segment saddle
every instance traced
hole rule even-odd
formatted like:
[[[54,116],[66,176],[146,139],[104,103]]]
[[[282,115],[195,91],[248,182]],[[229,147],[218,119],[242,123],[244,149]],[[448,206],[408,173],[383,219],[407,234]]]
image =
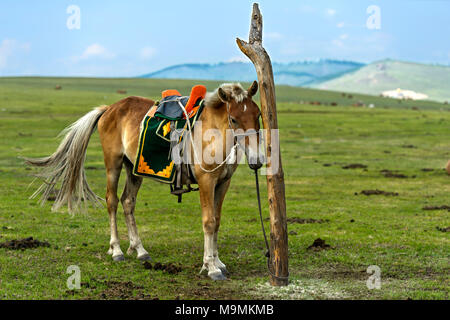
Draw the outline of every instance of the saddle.
[[[184,107],[190,119],[195,114],[199,107],[201,99],[202,101],[206,94],[206,87],[202,85],[196,85],[191,90],[190,97],[183,96],[176,90],[170,89],[162,92],[162,98],[157,104],[157,108],[155,112],[155,116],[171,120],[176,120],[185,119],[185,115],[183,110],[180,106],[180,104]]]
[[[178,197],[178,202],[181,202],[182,194],[196,190],[189,185],[192,183],[197,183],[189,165],[184,163],[175,164],[172,158],[172,149],[178,144],[183,143],[188,127],[187,120],[192,128],[203,110],[203,100],[206,94],[206,87],[202,85],[197,85],[193,87],[189,96],[183,96],[176,90],[166,90],[161,93],[162,98],[153,105],[145,116],[141,124],[139,146],[133,172],[137,176],[149,177],[161,182],[170,184],[171,193]],[[187,185],[187,189],[182,187]]]

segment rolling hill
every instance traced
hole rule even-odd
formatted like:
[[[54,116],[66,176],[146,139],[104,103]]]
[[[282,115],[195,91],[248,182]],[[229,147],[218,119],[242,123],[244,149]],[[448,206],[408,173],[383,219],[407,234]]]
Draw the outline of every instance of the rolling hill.
[[[382,92],[388,90],[394,90],[398,88],[416,91],[428,95],[430,100],[443,101],[450,101],[450,66],[432,65],[389,60],[375,62],[341,76],[312,86],[320,89],[378,95]]]
[[[338,77],[349,72],[355,71],[364,66],[364,64],[348,61],[328,60],[296,62],[286,64],[280,63],[273,63],[274,76],[277,84],[283,84],[295,86],[309,86]],[[229,63],[205,64],[184,64],[172,66],[149,74],[142,75],[141,78],[180,79],[226,80],[233,81],[253,81],[256,77],[256,73],[251,63],[237,62],[227,62]]]

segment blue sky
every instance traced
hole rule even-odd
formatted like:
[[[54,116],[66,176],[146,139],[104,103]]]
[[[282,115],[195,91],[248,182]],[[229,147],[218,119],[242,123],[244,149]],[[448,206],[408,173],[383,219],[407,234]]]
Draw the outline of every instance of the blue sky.
[[[253,1],[240,0],[214,1],[175,1],[131,0],[127,1],[47,0],[1,0],[0,8],[0,76],[22,75],[126,77],[144,74],[175,64],[188,63],[214,63],[224,61],[246,61],[235,44],[235,37],[248,38],[249,20]],[[387,58],[429,63],[450,64],[450,23],[448,17],[450,10],[450,1],[393,0],[387,1],[375,0],[343,1],[273,0],[259,2],[264,21],[264,44],[273,61],[286,62],[326,58],[369,62]],[[367,14],[367,8],[374,4],[380,8],[380,29],[369,29],[366,22],[371,14]],[[71,4],[80,8],[80,29],[69,29],[66,21],[73,15],[66,11]]]

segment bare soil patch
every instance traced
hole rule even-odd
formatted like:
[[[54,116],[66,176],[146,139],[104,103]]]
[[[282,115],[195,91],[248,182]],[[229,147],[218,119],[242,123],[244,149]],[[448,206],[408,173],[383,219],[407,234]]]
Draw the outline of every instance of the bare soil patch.
[[[386,169],[384,169],[379,172],[385,177],[388,178],[407,178],[409,177],[401,173],[399,173],[395,170],[393,171]]]
[[[161,270],[166,272],[170,274],[177,274],[182,271],[182,267],[180,265],[176,265],[172,263],[164,264],[157,262],[153,265],[149,262],[147,261],[143,263],[144,268],[148,270]]]
[[[450,227],[448,227],[442,228],[438,226],[435,228],[439,231],[444,232],[450,232]]]
[[[389,192],[381,190],[376,189],[374,190],[362,190],[360,193],[367,196],[376,195],[392,196],[396,196],[400,195],[396,192]],[[357,193],[356,194],[357,196]]]
[[[287,222],[290,223],[306,224],[319,223],[325,223],[330,221],[327,219],[321,219],[303,218],[294,217],[292,218],[287,218]]]
[[[331,221],[328,219],[322,219],[304,218],[295,217],[291,217],[286,219],[288,223],[306,224],[321,223],[325,223]],[[264,220],[266,221],[270,221],[270,218],[265,218]]]
[[[133,291],[140,290],[144,289],[144,287],[136,285],[130,281],[120,282],[122,281],[107,281],[102,283],[108,287],[100,293],[100,298],[109,300],[111,299],[116,300],[120,299],[147,300],[158,300],[157,296],[153,298],[140,292],[135,295]]]
[[[307,250],[319,251],[329,249],[333,248],[330,245],[325,242],[326,241],[320,238],[318,238],[314,240],[313,244],[308,247]]]
[[[50,247],[49,243],[45,241],[42,242],[36,239],[33,239],[33,237],[30,237],[19,240],[16,239],[0,243],[0,248],[4,248],[14,250],[23,250],[35,248],[40,247]]]
[[[446,210],[450,211],[450,206],[446,205],[443,205],[439,206],[425,206],[421,209],[424,210]]]
[[[363,164],[357,163],[351,163],[353,164],[349,164],[342,166],[342,169],[367,169],[368,166]]]

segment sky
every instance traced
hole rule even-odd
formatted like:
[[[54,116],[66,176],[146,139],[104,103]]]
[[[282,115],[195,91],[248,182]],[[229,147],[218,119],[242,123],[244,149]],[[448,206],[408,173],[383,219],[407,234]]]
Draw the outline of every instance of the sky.
[[[177,64],[190,63],[214,63],[232,61],[249,61],[238,49],[235,40],[236,36],[247,41],[253,1],[242,0],[208,1],[94,0],[1,0],[0,5],[0,76],[46,75],[51,76],[134,77]],[[386,58],[425,63],[450,64],[450,22],[448,18],[450,11],[450,1],[418,0],[349,0],[345,1],[305,0],[260,0],[259,4],[263,17],[263,44],[273,61],[280,62],[326,59],[348,60],[368,63]]]

